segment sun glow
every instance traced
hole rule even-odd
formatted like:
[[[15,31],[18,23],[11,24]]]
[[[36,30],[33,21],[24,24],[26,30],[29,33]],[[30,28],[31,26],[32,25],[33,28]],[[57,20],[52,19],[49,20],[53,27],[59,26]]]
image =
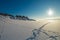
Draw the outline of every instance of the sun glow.
[[[54,22],[54,20],[48,20],[48,22]]]
[[[54,19],[56,18],[45,18],[49,21],[47,22],[54,22]]]
[[[53,12],[50,8],[48,11],[48,15],[51,16],[53,15]]]

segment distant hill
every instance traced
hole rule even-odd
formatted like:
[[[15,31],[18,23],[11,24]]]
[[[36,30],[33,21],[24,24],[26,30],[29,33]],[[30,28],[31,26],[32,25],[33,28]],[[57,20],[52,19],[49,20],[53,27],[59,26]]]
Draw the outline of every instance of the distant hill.
[[[31,19],[26,16],[18,15],[14,16],[10,14],[4,13],[0,13],[1,16],[8,17],[11,19],[20,20],[24,20],[35,21],[34,19]]]
[[[13,15],[5,13],[0,13],[0,15],[5,16],[13,16]]]

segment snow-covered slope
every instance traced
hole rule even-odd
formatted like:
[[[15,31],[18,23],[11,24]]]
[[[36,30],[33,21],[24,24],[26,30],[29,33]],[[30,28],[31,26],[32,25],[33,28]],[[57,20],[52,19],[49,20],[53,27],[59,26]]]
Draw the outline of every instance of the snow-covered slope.
[[[0,16],[0,40],[27,40],[30,36],[34,36],[34,35],[32,35],[33,32],[32,32],[32,30],[37,29],[39,30],[40,27],[44,24],[47,23],[48,21],[41,20],[41,21],[23,21],[23,20],[13,20],[13,19],[10,19],[8,17]],[[51,30],[52,31],[58,32],[58,35],[60,32],[59,31],[60,30],[60,25],[59,25],[60,21],[57,21],[56,23],[50,23],[48,24],[43,28],[44,30]],[[45,34],[42,33],[41,31],[41,35],[44,35],[45,38]],[[41,38],[44,38],[41,36]],[[50,33],[51,35],[52,33]],[[44,40],[44,39],[42,39],[42,40]],[[41,40],[41,39],[38,39]],[[53,25],[53,24],[55,24]],[[47,33],[49,33],[47,32]],[[57,24],[58,23],[58,24]],[[39,34],[40,35],[40,34]],[[40,36],[39,36],[40,37]],[[47,37],[47,36],[46,36]],[[59,39],[59,38],[58,38]]]

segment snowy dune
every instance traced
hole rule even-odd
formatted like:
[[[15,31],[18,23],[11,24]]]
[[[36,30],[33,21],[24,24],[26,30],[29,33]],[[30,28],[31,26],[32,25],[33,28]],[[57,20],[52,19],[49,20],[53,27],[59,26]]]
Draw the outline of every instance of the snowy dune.
[[[39,28],[44,24],[49,22],[50,23],[46,25],[43,29],[52,31],[57,32],[60,34],[60,30],[59,32],[60,28],[60,20],[54,20],[51,22],[50,22],[47,20],[34,21],[29,21],[17,20],[9,19],[7,16],[6,18],[2,16],[1,18],[0,16],[0,36],[1,34],[0,40],[26,40],[26,38],[30,37],[32,33],[33,28],[34,29],[38,29]]]

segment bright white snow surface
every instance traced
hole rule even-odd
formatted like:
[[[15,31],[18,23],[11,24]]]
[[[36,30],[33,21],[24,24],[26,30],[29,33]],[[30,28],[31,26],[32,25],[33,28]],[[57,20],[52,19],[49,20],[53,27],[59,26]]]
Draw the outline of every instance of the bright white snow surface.
[[[34,21],[29,21],[25,20],[27,21],[19,20],[10,19],[7,17],[0,16],[0,33],[1,37],[0,35],[0,40],[26,40],[26,38],[30,37],[32,34],[32,30],[34,29],[38,29],[39,28],[44,24],[50,22],[46,20]],[[52,31],[60,33],[60,20],[54,20],[54,22],[51,22],[44,27],[43,29]]]

